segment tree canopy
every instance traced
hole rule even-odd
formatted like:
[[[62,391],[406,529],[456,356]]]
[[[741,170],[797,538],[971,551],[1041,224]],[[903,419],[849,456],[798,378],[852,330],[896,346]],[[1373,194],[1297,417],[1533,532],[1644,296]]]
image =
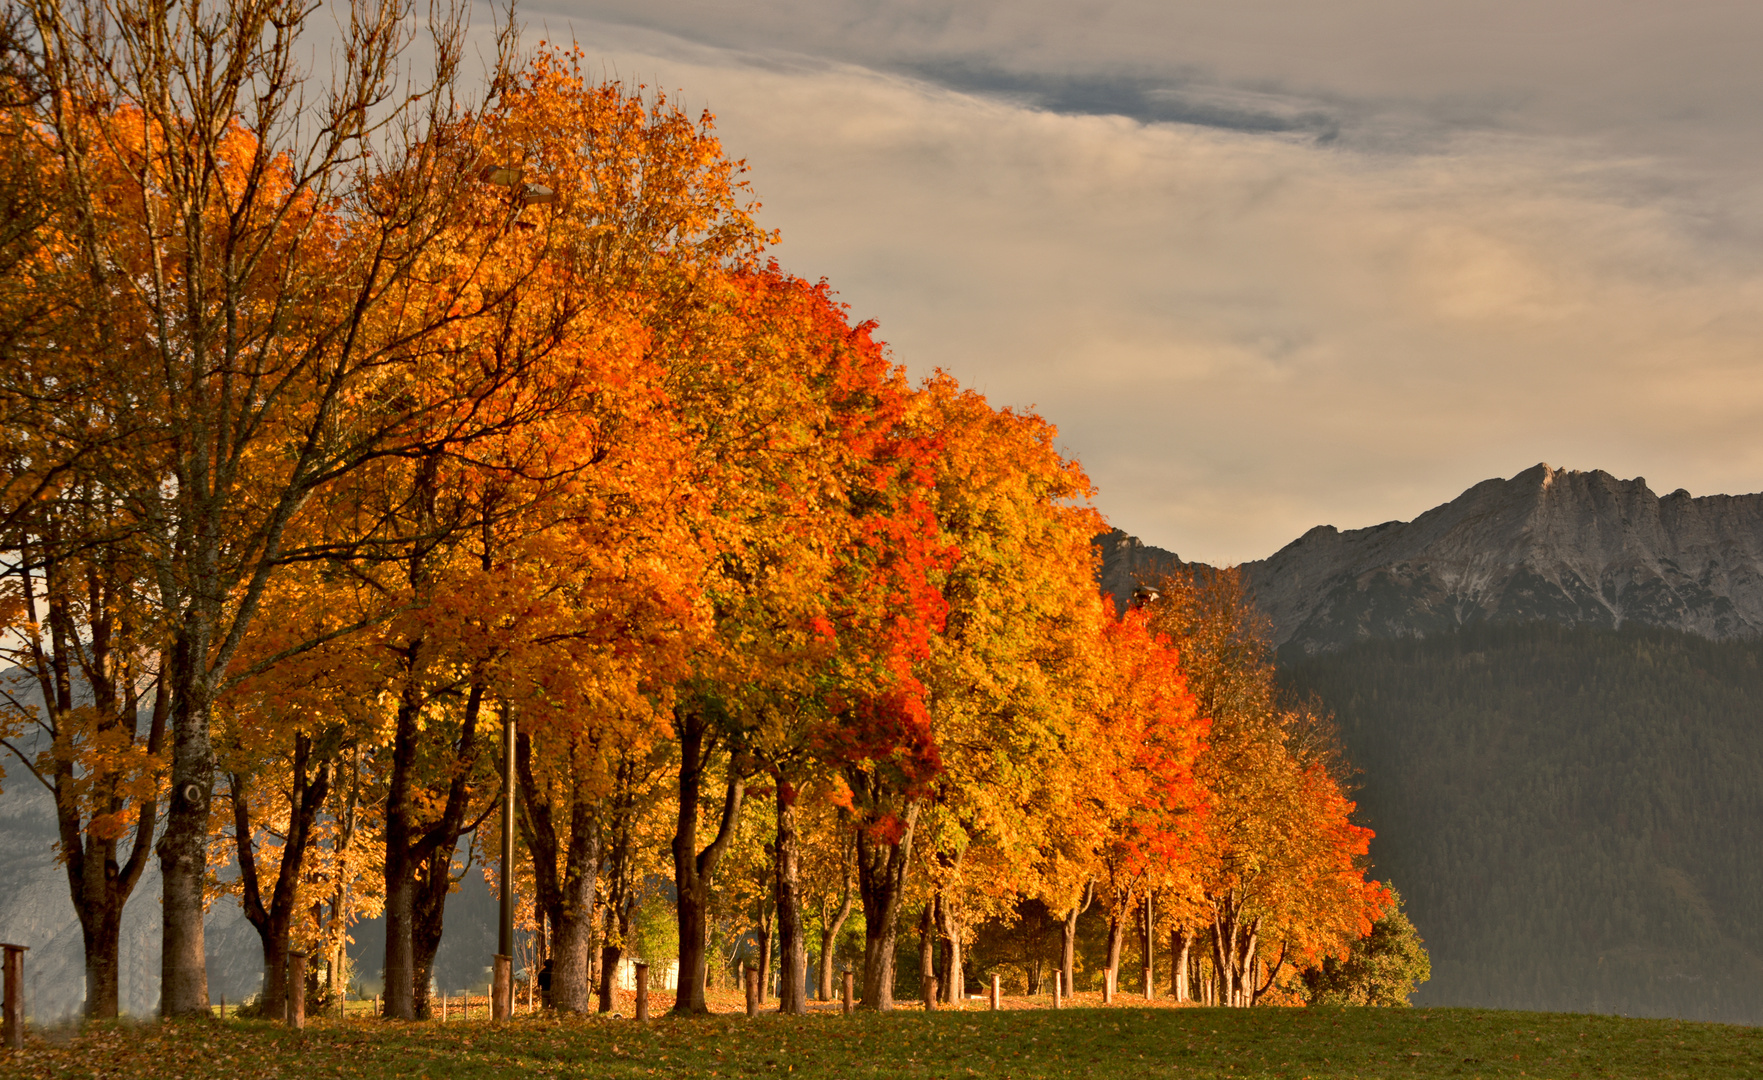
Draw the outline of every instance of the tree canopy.
[[[707,1009],[707,984],[745,949],[779,970],[780,1008],[806,1009],[811,929],[818,929],[822,993],[845,921],[861,909],[863,1004],[892,1006],[899,930],[918,921],[923,966],[953,996],[966,988],[965,947],[1036,905],[1066,926],[1061,977],[1072,980],[1075,921],[1098,900],[1109,921],[1108,993],[1132,932],[1145,959],[1171,934],[1175,992],[1235,1005],[1291,998],[1299,969],[1353,955],[1394,902],[1363,870],[1369,831],[1355,825],[1325,718],[1284,701],[1235,578],[1165,580],[1157,604],[1121,615],[1096,591],[1092,484],[1043,417],[993,405],[943,372],[915,384],[829,287],[783,270],[712,121],[645,87],[586,79],[579,48],[514,57],[508,28],[483,102],[456,94],[461,23],[438,19],[435,84],[406,99],[401,88],[402,6],[368,4],[351,27],[348,60],[307,124],[295,43],[310,9],[270,0],[181,5],[32,1],[7,103],[0,248],[0,547],[7,561],[4,622],[19,684],[0,722],[14,755],[55,793],[70,884],[87,924],[88,1014],[115,1014],[116,923],[152,844],[164,869],[164,1011],[207,1009],[201,912],[221,892],[236,895],[264,944],[266,1008],[315,989],[287,983],[291,950],[321,955],[330,993],[344,985],[349,926],[383,911],[386,1015],[422,1017],[461,845],[480,845],[500,819],[510,731],[520,862],[511,881],[562,1010],[608,1009],[613,968],[633,949],[678,948],[682,1013]],[[672,905],[675,933],[655,931],[657,905]]]

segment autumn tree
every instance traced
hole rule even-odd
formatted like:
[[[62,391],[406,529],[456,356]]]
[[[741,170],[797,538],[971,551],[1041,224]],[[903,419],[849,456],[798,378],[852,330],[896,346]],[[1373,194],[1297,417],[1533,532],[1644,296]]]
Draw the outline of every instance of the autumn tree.
[[[207,814],[215,775],[210,716],[256,623],[265,588],[290,561],[345,557],[363,538],[334,535],[319,552],[290,547],[290,528],[315,499],[367,462],[463,444],[533,413],[554,384],[521,384],[536,351],[525,347],[480,348],[481,340],[500,341],[530,263],[499,262],[492,277],[485,257],[512,222],[481,189],[473,121],[454,94],[464,23],[444,9],[431,24],[435,65],[431,83],[407,93],[399,57],[412,28],[401,3],[371,4],[355,13],[327,92],[305,100],[300,35],[314,9],[272,0],[167,5],[119,0],[90,5],[28,2],[44,94],[31,128],[56,172],[69,241],[67,282],[94,332],[77,352],[44,335],[10,342],[4,393],[19,401],[32,385],[54,390],[33,400],[50,413],[84,402],[115,402],[128,424],[80,442],[40,468],[97,484],[135,519],[125,542],[146,569],[167,627],[165,674],[170,702],[171,807],[159,850],[165,880],[163,1010],[173,1015],[207,1008],[201,921]]]
[[[1210,799],[1207,823],[1186,882],[1177,882],[1170,907],[1179,941],[1188,926],[1199,922],[1208,937],[1219,1002],[1234,1006],[1252,1005],[1282,978],[1329,955],[1343,955],[1387,905],[1387,892],[1364,874],[1371,831],[1351,822],[1353,804],[1342,789],[1344,763],[1324,717],[1310,707],[1285,701],[1278,687],[1263,626],[1235,571],[1197,568],[1161,578],[1161,599],[1150,608],[1151,627],[1175,642],[1200,712],[1211,721],[1208,745],[1195,770]]]
[[[917,845],[925,845],[932,917],[947,944],[949,993],[960,993],[959,947],[967,924],[1013,888],[1038,829],[1034,799],[1041,767],[1057,756],[1058,731],[1072,716],[1062,682],[1082,627],[1100,609],[1089,579],[1088,537],[1095,531],[1095,515],[1079,503],[1091,490],[1080,469],[1057,453],[1054,428],[1033,415],[993,409],[983,398],[938,375],[917,392],[895,438],[900,467],[888,558],[878,561],[890,613],[863,637],[881,675],[843,711],[835,741],[857,830],[859,880],[867,930],[864,1006],[886,1010],[892,1003],[894,937]]]
[[[1088,816],[1096,828],[1095,847],[1088,853],[1095,883],[1109,916],[1104,978],[1111,993],[1117,989],[1122,950],[1128,930],[1141,922],[1141,951],[1149,956],[1149,927],[1142,915],[1158,890],[1189,875],[1204,834],[1209,799],[1197,776],[1210,723],[1199,714],[1176,648],[1148,628],[1145,610],[1132,610],[1103,628],[1094,651],[1087,700],[1092,729],[1087,740],[1073,745],[1084,753],[1074,789],[1084,800],[1076,812]]]
[[[716,689],[744,681],[729,669],[746,663],[715,630],[732,624],[707,596],[731,576],[753,516],[742,508],[757,490],[744,471],[765,455],[765,427],[799,392],[788,371],[771,372],[758,355],[770,332],[749,310],[753,264],[765,239],[745,206],[740,164],[723,156],[708,115],[692,120],[660,94],[583,80],[579,50],[543,52],[508,90],[493,125],[492,146],[558,192],[547,241],[593,308],[577,320],[580,409],[561,439],[564,460],[576,470],[570,489],[526,515],[553,546],[525,563],[547,567],[538,593],[557,599],[545,636],[526,635],[560,678],[518,680],[503,689],[533,723],[571,731],[571,755],[591,755],[564,787],[533,782],[548,798],[568,796],[570,828],[547,840],[534,793],[526,797],[535,859],[553,842],[569,846],[556,880],[576,882],[567,926],[588,925],[602,844],[615,834],[616,749],[630,744],[627,725],[666,716],[675,729],[681,772],[681,813],[695,820],[697,787],[721,750],[719,718],[740,714]],[[722,848],[696,849],[692,824],[681,825],[690,856],[675,856],[681,892],[682,969],[689,973],[703,958],[702,898]],[[556,957],[561,986],[585,977],[585,954],[572,948]],[[723,819],[738,820],[744,774],[736,768]],[[698,980],[682,974],[680,1002],[691,1008]],[[570,674],[585,680],[576,691],[561,684]],[[562,701],[582,701],[581,711],[559,710]]]
[[[169,707],[168,690],[161,676],[160,636],[154,608],[137,594],[138,570],[124,562],[115,548],[86,549],[81,539],[106,516],[105,500],[60,490],[53,499],[35,498],[11,507],[3,547],[7,554],[0,624],[6,643],[0,653],[12,671],[0,687],[0,740],[53,797],[61,857],[85,947],[86,1016],[113,1019],[118,1011],[119,943],[123,907],[144,873],[159,817],[165,773],[163,750]],[[30,473],[26,463],[14,475]]]

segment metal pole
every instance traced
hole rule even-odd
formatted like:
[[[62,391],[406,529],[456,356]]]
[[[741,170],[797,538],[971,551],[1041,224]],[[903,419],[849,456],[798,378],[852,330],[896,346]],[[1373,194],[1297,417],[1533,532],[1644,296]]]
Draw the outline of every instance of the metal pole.
[[[501,878],[502,886],[498,940],[498,953],[493,966],[500,977],[495,980],[496,999],[491,1010],[493,1018],[505,1020],[512,1016],[512,969],[514,906],[514,835],[516,723],[512,710],[504,705],[504,798],[501,855]]]
[[[1143,992],[1147,1001],[1154,1000],[1156,994],[1154,978],[1154,919],[1153,894],[1148,889],[1144,903],[1144,914],[1145,926],[1143,936]]]

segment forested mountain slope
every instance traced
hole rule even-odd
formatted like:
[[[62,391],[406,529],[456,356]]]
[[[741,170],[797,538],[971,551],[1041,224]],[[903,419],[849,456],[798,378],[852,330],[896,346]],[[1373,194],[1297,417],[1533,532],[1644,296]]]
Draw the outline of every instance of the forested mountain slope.
[[[1433,957],[1433,977],[1416,998],[1419,1004],[1610,1012],[1763,1024],[1763,667],[1763,643],[1718,642],[1678,631],[1630,626],[1617,630],[1540,623],[1478,626],[1419,639],[1374,640],[1291,663],[1286,675],[1299,691],[1315,691],[1336,712],[1349,754],[1361,771],[1360,820],[1374,828],[1375,875],[1399,887]]]

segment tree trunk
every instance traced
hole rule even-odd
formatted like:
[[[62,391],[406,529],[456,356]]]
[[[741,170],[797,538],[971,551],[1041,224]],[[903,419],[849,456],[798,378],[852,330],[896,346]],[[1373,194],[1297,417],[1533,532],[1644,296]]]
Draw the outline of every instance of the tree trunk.
[[[388,843],[386,855],[384,912],[386,923],[386,938],[383,963],[384,991],[381,1011],[385,1019],[416,1020],[415,985],[416,975],[413,932],[416,884],[407,853],[397,854],[392,843]]]
[[[435,953],[431,951],[426,953],[416,943],[413,937],[412,988],[412,1008],[416,1019],[425,1020],[435,1019],[434,994],[437,990],[444,1000],[448,994],[448,988],[435,986],[433,966]]]
[[[386,1017],[397,1019],[426,1018],[433,959],[440,943],[446,899],[452,886],[452,857],[462,836],[474,826],[467,823],[473,767],[482,749],[477,733],[484,693],[482,681],[474,681],[467,696],[444,803],[439,819],[424,826],[417,822],[411,796],[421,729],[419,722],[424,699],[416,677],[420,669],[416,662],[420,641],[406,649],[407,683],[396,720],[392,775],[388,792],[385,859],[387,896],[385,965]]]
[[[289,994],[286,965],[304,859],[311,842],[315,820],[329,794],[332,771],[329,761],[319,763],[316,773],[308,779],[313,740],[304,733],[295,735],[291,780],[292,806],[277,873],[267,907],[264,903],[253,837],[254,831],[248,779],[237,773],[229,774],[229,790],[233,810],[236,854],[242,886],[241,909],[259,935],[264,960],[263,1013],[272,1019],[282,1017]]]
[[[348,970],[347,939],[350,922],[350,874],[339,873],[330,901],[331,913],[328,927],[331,955],[329,963],[330,990],[340,1001],[346,992]],[[348,794],[333,841],[333,855],[339,867],[346,867],[357,825],[360,785],[360,748],[357,744],[352,756]]]
[[[416,878],[421,859],[415,847],[416,831],[411,789],[416,762],[421,700],[413,677],[420,641],[409,646],[403,659],[409,682],[400,701],[395,720],[391,769],[385,815],[384,876],[386,933],[383,963],[384,993],[382,1011],[386,1019],[416,1020],[416,961],[413,936],[416,918]]]
[[[80,919],[87,981],[84,1016],[94,1019],[115,1019],[119,1013],[120,926],[124,908],[145,868],[156,823],[158,801],[150,798],[139,803],[135,817],[133,846],[126,863],[117,863],[117,840],[91,836],[89,825],[82,836],[80,803],[62,792],[71,793],[76,782],[70,757],[58,754],[54,786],[62,846],[74,907]],[[156,692],[147,747],[148,756],[158,756],[169,712],[168,691],[162,679]],[[135,697],[128,692],[123,707],[129,724],[134,724]]]
[[[1213,906],[1213,962],[1218,970],[1218,1001],[1228,1008],[1244,1008],[1253,1002],[1252,978],[1250,970],[1261,929],[1261,915],[1244,927],[1235,895],[1228,895]]]
[[[1171,992],[1177,1004],[1189,1001],[1189,960],[1193,937],[1192,931],[1185,925],[1171,928],[1171,973],[1172,977]]]
[[[579,780],[571,785],[571,821],[564,876],[552,920],[556,930],[552,991],[553,1006],[562,1012],[584,1014],[592,1010],[592,996],[589,978],[589,963],[594,923],[594,905],[602,852],[600,823],[588,783]]]
[[[713,874],[737,827],[745,791],[745,780],[735,762],[730,762],[718,832],[711,844],[701,851],[697,850],[699,803],[706,769],[715,746],[708,719],[695,704],[683,703],[674,708],[674,722],[680,745],[681,759],[676,831],[672,843],[675,876],[679,949],[679,987],[672,1012],[681,1015],[708,1014],[705,992],[708,976],[708,911]]]
[[[819,998],[823,1001],[832,1000],[834,993],[833,980],[838,936],[854,908],[855,898],[850,871],[847,865],[844,893],[838,913],[829,920],[823,918],[821,932],[821,949],[819,967]]]
[[[781,943],[781,968],[779,990],[779,1013],[803,1015],[808,1014],[807,977],[807,938],[801,915],[798,874],[800,844],[796,819],[796,792],[791,785],[780,781],[777,792],[776,865],[776,902],[778,933]]]
[[[773,926],[775,913],[772,909],[768,897],[761,895],[759,917],[754,930],[757,956],[756,961],[756,990],[759,1002],[763,1003],[768,993],[774,939]]]
[[[1218,991],[1218,1003],[1227,1007],[1233,1004],[1235,984],[1231,969],[1234,962],[1234,924],[1228,914],[1215,909],[1212,939],[1212,959]]]
[[[162,872],[162,939],[161,1014],[165,1016],[206,1015],[209,1009],[203,916],[207,857],[207,830],[215,767],[210,737],[211,700],[206,668],[210,648],[212,620],[197,604],[190,605],[172,648],[172,760],[170,774],[171,797],[166,828],[157,846]]]
[[[889,1012],[893,1007],[894,952],[896,939],[896,925],[904,892],[905,877],[910,861],[912,842],[919,806],[915,801],[907,809],[896,840],[875,836],[871,830],[860,825],[857,833],[859,886],[865,917],[865,948],[862,1008]],[[866,778],[859,775],[851,779],[863,784]]]
[[[629,942],[634,906],[633,853],[632,829],[635,825],[638,775],[637,761],[622,753],[615,772],[615,786],[610,807],[606,817],[610,833],[600,879],[603,943],[599,953],[597,980],[599,991],[598,1012],[609,1013],[614,1008],[617,968]]]
[[[1067,910],[1062,922],[1062,935],[1060,973],[1062,980],[1063,993],[1068,996],[1074,992],[1075,960],[1075,943],[1078,919],[1095,900],[1095,886],[1093,881],[1086,883],[1080,895],[1079,902]]]
[[[454,884],[451,874],[453,857],[458,845],[456,841],[443,849],[435,845],[420,862],[414,889],[411,928],[413,964],[413,1008],[417,1019],[429,1019],[432,1015],[430,996],[435,959],[442,938],[446,900]],[[443,992],[460,989],[444,987],[437,988]]]
[[[589,1013],[595,998],[590,974],[596,895],[603,854],[601,813],[587,779],[571,777],[566,789],[568,822],[560,827],[555,806],[535,778],[533,767],[534,748],[530,732],[517,732],[515,754],[521,810],[516,821],[532,862],[541,925],[550,928],[545,956],[551,960],[550,1006],[564,1013]],[[601,981],[606,1007],[610,1008],[608,980],[617,969],[616,947],[608,939],[607,948],[616,953],[609,964],[602,958]],[[574,760],[587,736],[576,733],[567,746],[555,749]]]
[[[1111,998],[1118,993],[1118,975],[1124,940],[1125,925],[1121,913],[1117,910],[1110,912],[1106,949],[1106,961],[1104,975],[1106,987],[1106,997]]]
[[[120,910],[108,909],[81,912],[82,939],[85,951],[86,998],[84,1012],[88,1019],[115,1019],[119,1010],[119,978]]]
[[[1243,938],[1238,964],[1238,969],[1242,974],[1238,1005],[1242,1007],[1252,1006],[1257,993],[1256,988],[1257,972],[1259,965],[1258,944],[1261,919],[1258,915],[1250,924]]]
[[[597,1011],[601,1013],[613,1012],[616,998],[616,974],[625,952],[624,943],[629,941],[631,910],[619,881],[620,870],[610,865],[600,881],[611,886],[606,901],[597,908],[603,913],[600,922],[603,942],[594,975],[598,991]]]
[[[951,904],[943,893],[939,892],[935,904],[939,932],[944,946],[942,970],[939,975],[943,1001],[952,1004],[960,1003],[965,992],[962,928]]]
[[[589,954],[592,946],[593,900],[597,870],[597,859],[573,852],[565,878],[561,906],[553,915],[555,930],[551,992],[553,1005],[559,1012],[585,1014],[592,1010],[593,999],[588,978]],[[616,979],[617,959],[603,970],[602,980]],[[597,837],[582,844],[597,848]]]
[[[598,1004],[596,1009],[601,1013],[609,1013],[613,1011],[616,991],[616,970],[622,958],[622,948],[614,944],[607,944],[601,947],[600,959]]]
[[[1256,1004],[1264,993],[1271,989],[1286,961],[1289,951],[1287,943],[1282,942],[1279,956],[1270,969],[1265,970],[1265,975],[1258,974],[1251,988],[1250,1005]],[[1257,953],[1255,960],[1255,968],[1258,973],[1267,967]]]
[[[1249,968],[1256,954],[1260,917],[1254,918],[1247,927],[1242,924],[1239,898],[1233,892],[1214,902],[1213,939],[1214,961],[1219,973],[1220,1002],[1228,1007],[1245,1007],[1252,1003],[1253,993]]]
[[[919,986],[924,987],[931,985],[929,981],[935,974],[935,932],[934,899],[926,901],[921,916],[918,929],[920,940],[919,975]]]

